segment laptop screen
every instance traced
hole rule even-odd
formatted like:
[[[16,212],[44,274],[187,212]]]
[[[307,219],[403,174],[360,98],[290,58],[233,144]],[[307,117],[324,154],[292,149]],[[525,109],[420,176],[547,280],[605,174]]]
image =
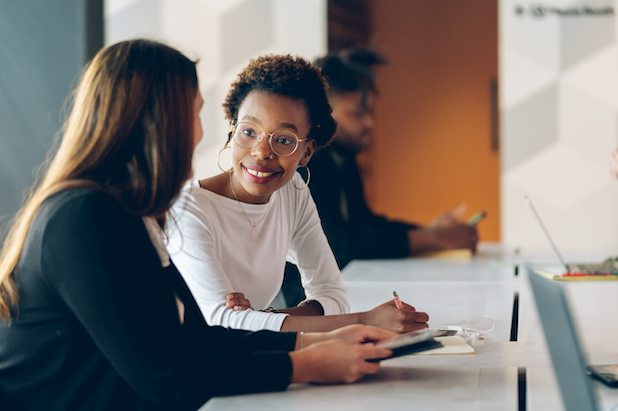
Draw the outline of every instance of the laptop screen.
[[[566,410],[571,411],[598,411],[598,402],[590,380],[585,369],[586,363],[578,341],[577,334],[564,293],[564,284],[547,279],[538,274],[531,268],[527,267],[528,277],[531,284],[539,315]]]

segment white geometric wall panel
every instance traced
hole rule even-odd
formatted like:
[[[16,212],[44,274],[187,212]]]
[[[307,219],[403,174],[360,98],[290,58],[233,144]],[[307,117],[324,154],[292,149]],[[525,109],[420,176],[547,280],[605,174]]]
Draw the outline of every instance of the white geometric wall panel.
[[[508,170],[531,155],[556,142],[558,138],[558,92],[556,84],[551,84],[550,86],[539,90],[524,101],[508,110],[508,115],[504,115],[502,119],[502,130],[504,137],[502,147],[501,166],[503,170]]]
[[[584,252],[618,254],[618,183],[609,176],[609,155],[618,145],[618,45],[616,41],[616,3],[611,0],[587,0],[583,1],[549,0],[538,2],[499,0],[499,29],[501,144],[501,175],[502,241],[504,245],[530,252],[549,252],[551,248],[523,200],[526,194],[531,197],[558,247],[565,253]]]
[[[196,149],[193,160],[194,178],[205,178],[220,172],[216,164],[216,156],[225,143],[229,126],[224,118],[222,105],[230,85],[242,68],[248,64],[249,59],[270,53],[299,55],[311,60],[326,53],[327,49],[326,10],[326,0],[105,0],[106,44],[112,44],[122,40],[140,37],[158,40],[177,48],[198,61],[198,73],[204,104],[201,114],[204,131],[204,138]]]

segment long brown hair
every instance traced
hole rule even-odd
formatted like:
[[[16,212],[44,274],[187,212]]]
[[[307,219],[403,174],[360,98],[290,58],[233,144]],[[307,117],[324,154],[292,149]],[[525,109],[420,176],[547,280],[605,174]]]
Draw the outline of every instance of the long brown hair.
[[[184,182],[191,176],[191,158],[193,150],[193,104],[197,90],[197,77],[194,63],[176,50],[156,42],[144,40],[133,40],[116,44],[101,50],[87,67],[75,92],[70,113],[63,127],[61,144],[38,184],[34,185],[25,203],[12,221],[0,255],[0,318],[11,319],[11,307],[16,307],[18,294],[12,277],[20,258],[29,230],[40,206],[49,196],[63,190],[81,187],[89,187],[105,191],[117,198],[128,212],[138,215],[162,218],[178,195]]]

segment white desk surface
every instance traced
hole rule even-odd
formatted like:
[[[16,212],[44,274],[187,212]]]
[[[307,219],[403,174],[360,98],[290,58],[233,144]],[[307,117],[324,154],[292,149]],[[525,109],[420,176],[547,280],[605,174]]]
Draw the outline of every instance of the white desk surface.
[[[347,265],[341,272],[346,283],[368,281],[372,282],[389,281],[395,282],[420,281],[464,282],[473,281],[488,281],[497,282],[510,281],[517,278],[514,274],[514,268],[517,263],[517,258],[505,260],[498,247],[483,247],[475,258],[452,258],[448,259],[424,258],[391,259],[379,260],[356,260]]]
[[[384,361],[378,374],[365,377],[355,384],[337,385],[293,384],[284,392],[214,398],[203,407],[201,411],[224,410],[349,410],[410,409],[447,410],[518,410],[518,368],[526,371],[526,411],[564,410],[561,398],[525,271],[520,267],[516,277],[513,266],[525,262],[526,257],[501,254],[492,248],[469,260],[442,260],[420,259],[354,261],[344,269],[343,275],[349,294],[352,311],[365,311],[392,298],[392,291],[396,290],[402,299],[430,315],[430,326],[449,325],[463,326],[474,317],[489,317],[495,322],[495,328],[476,348],[475,355],[406,356]],[[567,288],[571,309],[580,333],[581,341],[591,363],[618,363],[618,324],[614,315],[618,310],[618,281],[568,283]],[[618,389],[611,389],[595,382],[603,410],[618,411]],[[517,340],[511,342],[514,297],[517,293],[519,300]],[[535,258],[535,262],[553,262],[551,256],[545,258]]]

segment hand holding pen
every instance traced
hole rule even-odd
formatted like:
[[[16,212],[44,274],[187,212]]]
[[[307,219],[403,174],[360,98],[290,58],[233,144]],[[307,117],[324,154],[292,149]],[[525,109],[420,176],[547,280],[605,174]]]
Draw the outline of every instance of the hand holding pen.
[[[363,313],[359,313],[360,317],[360,323],[368,325],[372,325],[378,327],[399,333],[407,332],[422,329],[428,327],[427,322],[429,318],[426,313],[418,311],[412,306],[401,301],[395,292],[393,299],[369,311]]]
[[[403,308],[403,304],[402,304],[398,295],[396,291],[393,291],[394,299],[395,304],[398,310],[402,310]]]

